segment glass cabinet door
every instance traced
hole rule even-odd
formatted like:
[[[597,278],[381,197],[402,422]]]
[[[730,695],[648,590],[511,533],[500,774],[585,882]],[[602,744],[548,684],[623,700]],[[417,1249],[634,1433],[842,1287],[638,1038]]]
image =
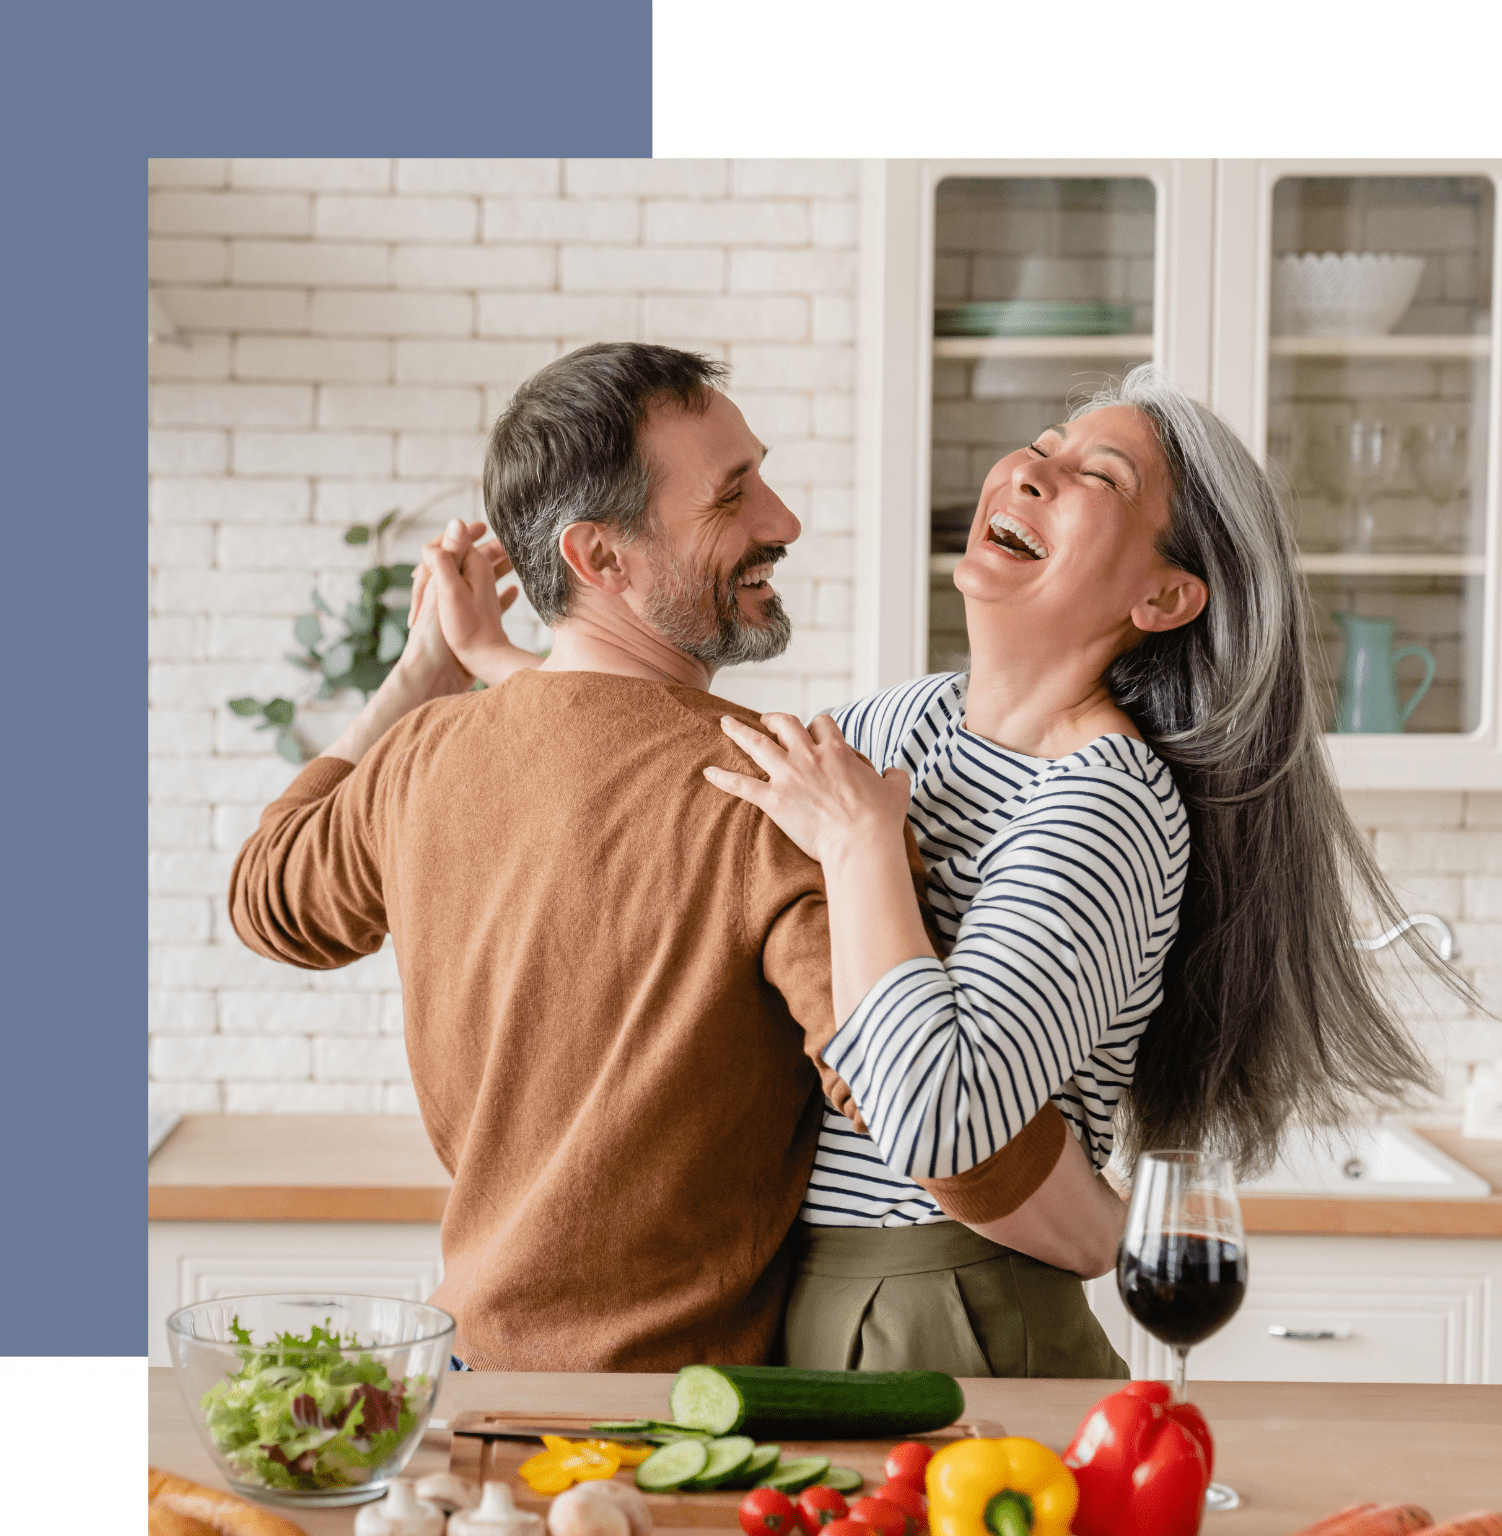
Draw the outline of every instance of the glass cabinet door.
[[[967,665],[964,604],[951,579],[963,552],[985,476],[996,461],[1065,416],[1073,402],[1154,353],[1155,300],[1159,290],[1156,244],[1156,187],[1147,177],[952,176],[939,180],[934,191],[934,310],[930,456],[928,669],[947,670]]]
[[[1486,510],[1495,188],[1485,175],[1283,175],[1272,184],[1270,330],[1268,338],[1267,464],[1287,496],[1317,615],[1314,652],[1331,730],[1346,734],[1466,734],[1482,724],[1488,551]]]

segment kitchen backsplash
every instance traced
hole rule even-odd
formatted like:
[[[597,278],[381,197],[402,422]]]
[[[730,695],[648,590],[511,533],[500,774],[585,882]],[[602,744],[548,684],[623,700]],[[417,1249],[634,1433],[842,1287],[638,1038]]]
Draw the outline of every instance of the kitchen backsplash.
[[[151,346],[150,631],[150,1105],[156,1112],[414,1112],[391,948],[344,970],[316,974],[270,963],[243,948],[228,927],[224,895],[236,849],[295,771],[226,702],[237,695],[298,697],[305,677],[283,659],[314,584],[337,606],[351,593],[368,556],[343,542],[344,527],[455,490],[397,550],[409,558],[449,515],[482,516],[476,489],[486,428],[517,383],[560,353],[593,339],[652,339],[712,352],[733,366],[732,393],[773,452],[767,476],[805,524],[778,580],[797,628],[791,650],[774,664],[721,674],[718,690],[753,707],[811,711],[851,696],[858,177],[855,162],[165,160],[151,163],[151,278],[166,311],[191,342]],[[1353,795],[1351,807],[1412,910],[1434,910],[1456,930],[1459,963],[1502,1013],[1502,794]],[[1429,988],[1411,1006],[1455,1108],[1470,1064],[1502,1055],[1502,1027]],[[299,710],[299,732],[316,752],[351,718],[348,699]],[[522,601],[510,621],[521,643],[541,647],[547,636]]]

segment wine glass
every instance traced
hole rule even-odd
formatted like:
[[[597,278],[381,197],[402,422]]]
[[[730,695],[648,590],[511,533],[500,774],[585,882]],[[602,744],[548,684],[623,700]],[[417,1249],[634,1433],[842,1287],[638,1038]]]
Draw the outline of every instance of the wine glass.
[[[1451,423],[1432,422],[1415,430],[1414,469],[1420,485],[1434,506],[1434,542],[1439,549],[1463,553],[1466,547],[1468,502],[1464,495],[1469,479],[1468,439],[1465,426]]]
[[[1402,462],[1401,431],[1392,423],[1375,418],[1357,418],[1338,424],[1327,424],[1314,431],[1311,442],[1312,467],[1317,479],[1340,502],[1351,502],[1342,519],[1340,542],[1345,552],[1371,553],[1375,534],[1375,513],[1371,498],[1377,492],[1389,488],[1397,478]]]
[[[1248,1274],[1245,1237],[1231,1167],[1225,1159],[1186,1151],[1157,1151],[1143,1154],[1138,1162],[1117,1267],[1118,1290],[1127,1309],[1146,1331],[1173,1350],[1175,1361],[1174,1400],[1184,1402],[1188,1350],[1218,1330],[1234,1315],[1244,1298]],[[1240,1503],[1233,1489],[1211,1482],[1205,1495],[1206,1510],[1233,1509]]]

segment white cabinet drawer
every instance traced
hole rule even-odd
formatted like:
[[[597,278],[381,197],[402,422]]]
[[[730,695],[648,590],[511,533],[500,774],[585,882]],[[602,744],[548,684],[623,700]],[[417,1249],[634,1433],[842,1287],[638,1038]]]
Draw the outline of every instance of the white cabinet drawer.
[[[1189,1354],[1189,1380],[1372,1381],[1431,1383],[1482,1383],[1502,1380],[1499,1304],[1502,1299],[1502,1242],[1491,1240],[1254,1237],[1249,1245],[1250,1273],[1246,1301],[1231,1322]],[[1124,1310],[1111,1275],[1086,1285],[1090,1303],[1137,1378],[1171,1379],[1172,1352],[1144,1332]],[[1274,1336],[1272,1327],[1298,1334],[1336,1334],[1329,1339]]]
[[[164,1319],[176,1307],[233,1295],[312,1290],[427,1300],[443,1278],[438,1224],[432,1223],[157,1222],[148,1223],[149,1303],[149,1364],[170,1365]]]

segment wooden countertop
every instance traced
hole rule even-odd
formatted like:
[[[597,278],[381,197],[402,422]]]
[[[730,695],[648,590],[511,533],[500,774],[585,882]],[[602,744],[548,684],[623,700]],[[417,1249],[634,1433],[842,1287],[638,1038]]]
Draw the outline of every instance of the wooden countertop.
[[[186,1117],[148,1164],[149,1216],[155,1220],[372,1221],[440,1222],[451,1182],[434,1154],[418,1117],[367,1115],[198,1115]],[[1440,1200],[1254,1195],[1242,1196],[1243,1216],[1248,1233],[1502,1237],[1502,1141],[1466,1140],[1453,1128],[1416,1127],[1420,1134],[1487,1181],[1495,1193],[1479,1200]]]
[[[451,1184],[416,1116],[350,1115],[189,1115],[148,1163],[148,1216],[153,1220],[440,1222]]]
[[[1502,1386],[1205,1382],[1194,1388],[1194,1398],[1206,1415],[1217,1445],[1215,1476],[1241,1493],[1241,1509],[1204,1518],[1203,1536],[1288,1536],[1314,1520],[1358,1500],[1420,1503],[1439,1522],[1480,1507],[1502,1507]],[[446,1418],[466,1409],[585,1412],[608,1418],[664,1414],[671,1375],[447,1373],[434,1416]],[[968,1416],[998,1420],[1010,1434],[1028,1435],[1062,1451],[1092,1404],[1118,1384],[1098,1381],[964,1379]],[[150,1456],[152,1465],[214,1487],[226,1486],[192,1426],[170,1367],[150,1370]],[[354,1508],[297,1515],[308,1536],[351,1536]],[[407,1467],[417,1477],[447,1467],[447,1436],[430,1432]]]

